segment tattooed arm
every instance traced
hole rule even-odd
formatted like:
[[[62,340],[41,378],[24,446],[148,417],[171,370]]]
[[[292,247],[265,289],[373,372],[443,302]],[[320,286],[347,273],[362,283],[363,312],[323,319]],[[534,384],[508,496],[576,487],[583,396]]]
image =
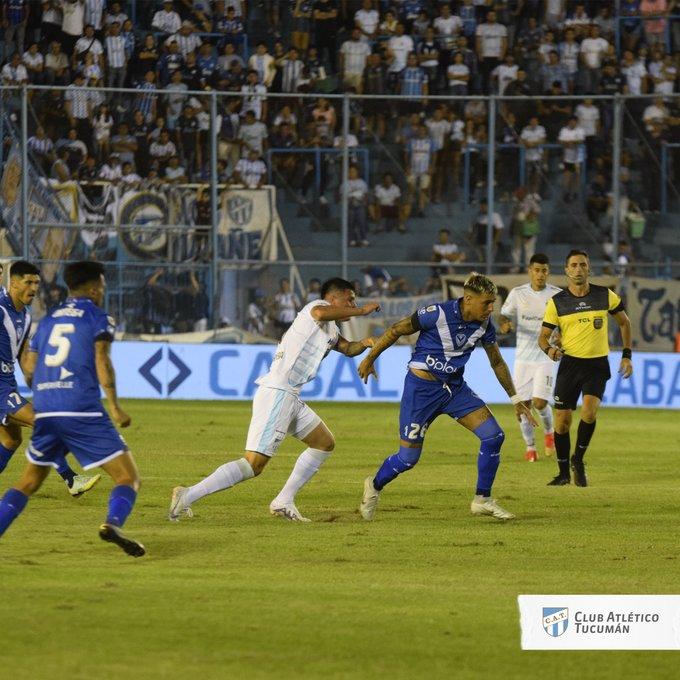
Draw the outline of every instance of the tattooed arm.
[[[371,350],[367,356],[361,363],[358,370],[360,376],[366,384],[371,373],[377,378],[377,374],[374,367],[374,363],[380,354],[395,343],[400,337],[412,334],[420,330],[414,325],[413,316],[409,316],[400,320],[388,328],[386,332],[375,341]]]
[[[516,390],[508,367],[501,354],[497,343],[483,346],[486,352],[491,366],[500,384],[511,399],[516,396]],[[537,424],[530,410],[521,400],[513,404],[518,422],[523,414],[535,427]]]

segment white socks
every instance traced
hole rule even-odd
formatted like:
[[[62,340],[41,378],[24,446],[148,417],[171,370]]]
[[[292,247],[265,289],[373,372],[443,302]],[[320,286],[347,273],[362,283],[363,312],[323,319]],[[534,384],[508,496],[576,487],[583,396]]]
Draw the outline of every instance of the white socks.
[[[541,410],[536,409],[541,419],[544,431],[546,434],[550,434],[554,432],[553,423],[553,417],[552,410],[549,404]]]
[[[249,462],[244,457],[237,460],[230,462],[219,467],[210,475],[201,481],[187,489],[186,501],[189,506],[201,498],[208,495],[231,487],[243,481],[254,477],[254,472]]]
[[[522,415],[520,422],[520,428],[522,435],[527,447],[530,448],[535,449],[534,429],[532,425],[529,421],[526,415]]]
[[[328,452],[317,449],[308,448],[300,454],[290,475],[286,483],[272,503],[278,505],[283,505],[294,502],[295,497],[298,492],[312,477],[319,469],[324,462],[331,454]]]

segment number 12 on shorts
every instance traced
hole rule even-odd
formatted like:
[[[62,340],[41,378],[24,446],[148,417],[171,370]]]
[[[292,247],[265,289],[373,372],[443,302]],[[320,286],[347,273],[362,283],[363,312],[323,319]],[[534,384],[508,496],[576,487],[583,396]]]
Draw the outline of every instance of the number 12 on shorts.
[[[411,423],[410,425],[406,425],[404,429],[404,439],[412,440],[416,440],[420,438],[424,438],[428,427],[427,423],[421,425],[417,423]]]

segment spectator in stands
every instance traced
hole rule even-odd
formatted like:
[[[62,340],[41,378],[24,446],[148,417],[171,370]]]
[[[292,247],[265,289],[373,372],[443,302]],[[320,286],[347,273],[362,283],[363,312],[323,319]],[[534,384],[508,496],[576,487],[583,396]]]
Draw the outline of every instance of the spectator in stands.
[[[50,170],[50,178],[58,181],[59,182],[65,182],[71,180],[71,171],[68,164],[69,152],[67,146],[63,146],[56,151],[56,158]]]
[[[434,144],[428,133],[427,127],[421,123],[417,130],[416,136],[410,140],[407,148],[408,166],[407,182],[409,190],[408,203],[412,205],[413,199],[417,197],[417,217],[424,217],[424,211],[428,201],[433,169],[434,151]]]
[[[348,216],[349,242],[349,247],[364,246],[368,246],[369,242],[367,237],[368,233],[367,213],[368,197],[368,187],[365,181],[360,177],[358,168],[353,164],[349,169],[348,180],[345,189],[348,202]]]
[[[194,53],[199,49],[202,43],[201,39],[195,31],[195,27],[191,21],[184,20],[178,32],[167,39],[166,43],[175,40],[179,48],[179,52],[185,60],[189,54]]]
[[[590,17],[586,12],[584,3],[577,3],[572,14],[568,16],[564,23],[564,27],[572,27],[575,31],[578,40],[587,37],[589,28],[592,22]]]
[[[243,42],[244,26],[242,20],[236,15],[234,7],[229,7],[226,11],[226,16],[215,21],[214,28],[214,32],[221,33],[224,37],[220,40],[220,45],[231,44],[238,47]]]
[[[177,155],[173,155],[169,159],[164,171],[164,178],[166,182],[171,184],[184,183],[188,181],[187,171],[186,171],[184,166],[180,164],[180,159]]]
[[[305,305],[316,300],[320,299],[321,295],[321,281],[317,278],[311,278],[308,283],[307,294],[305,298]]]
[[[636,60],[632,51],[626,49],[621,65],[621,73],[626,79],[628,93],[632,95],[639,95],[647,92],[647,70],[644,63]]]
[[[546,130],[548,139],[556,139],[560,131],[566,124],[572,112],[572,108],[569,100],[551,99],[538,101],[538,113]],[[558,97],[564,95],[565,93],[559,82],[554,82],[549,92],[552,97]]]
[[[62,15],[61,4],[56,0],[44,0],[42,8],[41,26],[40,30],[43,44],[50,44],[56,40],[61,41],[61,29]]]
[[[575,89],[579,71],[579,61],[581,57],[581,45],[575,40],[575,32],[572,28],[565,31],[565,39],[559,46],[560,63],[564,66],[569,78],[568,92],[573,93]],[[589,59],[593,60],[598,53],[603,58],[604,52],[593,52],[589,54]]]
[[[64,0],[61,4],[62,14],[62,20],[61,29],[62,33],[61,38],[64,50],[67,54],[71,54],[76,41],[82,36],[84,28],[84,0]]]
[[[451,241],[451,229],[443,228],[439,230],[437,242],[432,247],[431,261],[440,265],[432,268],[433,275],[436,276],[449,273],[452,269],[451,264],[462,262],[465,260],[465,253],[460,250],[457,244]]]
[[[256,119],[253,110],[248,110],[238,132],[237,137],[241,144],[241,153],[242,157],[247,157],[250,151],[255,151],[258,157],[264,154],[265,147],[267,142],[268,132],[266,125],[262,122]]]
[[[89,24],[85,26],[85,34],[77,40],[75,44],[72,56],[72,66],[75,68],[84,63],[86,56],[91,55],[99,66],[103,68],[105,64],[104,55],[104,48],[101,41],[96,36],[94,25]]]
[[[202,160],[201,155],[201,149],[199,133],[199,122],[196,116],[193,106],[187,103],[184,107],[182,113],[179,118],[176,129],[176,145],[183,160],[189,177],[200,168]]]
[[[119,155],[122,163],[134,163],[135,154],[137,150],[137,142],[135,137],[130,133],[128,124],[125,122],[121,122],[118,127],[117,134],[113,135],[110,142],[112,151]]]
[[[520,142],[526,150],[525,156],[527,184],[529,193],[540,195],[542,180],[544,169],[544,152],[542,146],[547,142],[545,128],[539,124],[539,120],[537,116],[532,116],[527,126],[523,128],[520,137]]]
[[[639,8],[640,12],[643,17],[655,17],[652,19],[646,19],[643,23],[644,34],[647,45],[663,44],[667,21],[662,17],[667,13],[668,7],[668,0],[641,0]]]
[[[39,50],[39,46],[37,42],[32,42],[27,51],[23,53],[22,61],[27,71],[28,79],[31,84],[41,85],[44,81],[44,72],[45,60],[43,55]]]
[[[150,159],[158,163],[159,174],[164,175],[165,166],[172,157],[177,155],[177,150],[175,145],[170,138],[170,133],[167,129],[163,129],[160,133],[160,138],[152,142],[149,149]]]
[[[97,108],[94,114],[92,122],[93,134],[93,149],[97,159],[101,160],[108,157],[110,152],[110,146],[111,130],[114,124],[114,120],[107,105],[103,104]]]
[[[8,63],[3,66],[1,74],[2,76],[3,85],[10,86],[19,86],[28,84],[29,80],[27,68],[22,64],[20,54],[15,52]]]
[[[376,233],[380,233],[385,231],[390,232],[396,228],[402,232],[406,230],[402,220],[401,191],[398,185],[394,183],[394,179],[392,173],[385,173],[381,182],[375,187],[373,192],[374,202],[371,207],[373,220],[377,222]]]
[[[182,72],[178,70],[172,73],[171,81],[164,89],[167,94],[164,97],[166,104],[166,122],[169,130],[174,131],[186,101],[188,88],[186,84],[182,82]]]
[[[54,159],[54,144],[51,139],[47,136],[43,127],[39,125],[36,129],[35,134],[28,139],[27,144],[28,150],[41,165],[45,173]]]
[[[127,68],[127,58],[125,46],[125,40],[120,31],[120,24],[116,21],[108,24],[108,33],[105,39],[106,56],[107,64],[107,87],[115,87],[119,88],[123,87],[125,80]]]
[[[292,46],[281,63],[281,91],[288,93],[296,93],[299,81],[301,80],[304,68],[304,63],[300,60],[298,50]]]
[[[570,77],[566,67],[559,59],[558,51],[551,51],[548,56],[548,62],[542,66],[540,71],[541,75],[541,90],[544,94],[548,94],[553,86],[558,83],[562,92],[567,92],[569,87]]]
[[[158,78],[161,87],[165,87],[170,83],[175,72],[180,71],[184,63],[184,58],[181,53],[176,38],[171,37],[165,46],[165,50],[160,59],[157,66]]]
[[[369,43],[376,39],[380,21],[378,12],[373,6],[372,0],[362,0],[361,8],[354,13],[354,26],[360,30],[363,42]]]
[[[122,192],[140,189],[139,188],[142,180],[141,176],[134,171],[133,163],[129,162],[124,162],[122,165],[122,173],[120,185]]]
[[[91,139],[91,126],[90,121],[91,113],[93,108],[91,94],[86,90],[84,75],[81,73],[76,73],[74,81],[67,89],[64,95],[64,105],[71,127],[75,127],[78,131],[79,139]]]
[[[578,118],[575,116],[570,116],[568,122],[560,131],[558,139],[563,149],[563,182],[564,192],[563,199],[567,204],[576,198],[578,191],[578,184],[582,169],[583,157],[583,145],[585,141],[585,131],[578,124]]]
[[[586,202],[588,218],[593,225],[600,226],[600,218],[606,214],[608,206],[608,189],[604,175],[598,172],[594,178],[588,189],[588,193]]]
[[[2,25],[4,29],[5,55],[9,54],[14,51],[20,55],[24,52],[24,43],[29,13],[29,8],[28,3],[23,0],[9,0],[3,3],[2,14]]]
[[[263,289],[256,289],[252,300],[249,304],[246,311],[245,328],[247,332],[259,335],[265,335],[265,328],[268,321],[266,310],[266,297]]]
[[[508,44],[506,27],[496,22],[496,12],[492,10],[488,12],[484,23],[478,25],[476,29],[476,50],[479,60],[482,90],[484,94],[491,94],[491,73],[505,57]]]
[[[343,84],[346,87],[354,87],[359,94],[362,89],[362,78],[366,64],[367,58],[371,51],[369,44],[361,39],[361,30],[358,28],[353,28],[350,39],[344,42],[341,47],[339,54],[340,62],[340,70],[342,74]]]
[[[462,22],[460,17],[451,13],[451,6],[447,3],[440,6],[439,10],[440,15],[434,19],[433,24],[434,31],[437,37],[439,49],[438,61],[441,75],[447,74],[449,66],[452,62],[452,53],[456,46],[456,40],[462,29]]]
[[[428,81],[432,94],[440,94],[439,74],[440,64],[440,54],[438,44],[433,27],[429,26],[425,29],[423,39],[419,41],[417,45],[418,63],[425,71],[428,77]]]
[[[647,132],[652,133],[655,127],[659,126],[662,130],[666,125],[669,115],[668,107],[665,106],[663,98],[658,97],[653,99],[651,103],[644,109],[643,116],[643,120]]]
[[[277,334],[279,340],[292,324],[298,311],[302,308],[299,298],[296,293],[291,290],[289,279],[280,279],[279,290],[274,297],[272,309],[272,314]]]
[[[163,5],[163,9],[156,12],[153,17],[152,24],[152,28],[167,36],[177,33],[181,27],[181,19],[179,15],[173,8],[173,4],[172,0],[164,0]]]
[[[293,27],[291,39],[292,45],[303,53],[309,48],[310,38],[311,20],[313,8],[313,0],[295,0],[295,6],[293,10]]]
[[[492,72],[492,78],[496,86],[496,91],[500,96],[504,95],[509,84],[515,81],[519,70],[519,66],[515,62],[513,53],[507,53],[504,62],[498,65]]]
[[[464,62],[464,56],[462,52],[456,52],[453,56],[453,62],[449,64],[446,74],[450,93],[454,96],[463,96],[468,94],[470,79],[470,70]]]
[[[580,51],[582,64],[581,75],[581,88],[584,93],[588,94],[597,92],[600,84],[602,60],[609,47],[609,43],[605,39],[600,36],[600,30],[598,25],[594,25],[590,27],[590,35],[582,41]]]
[[[248,62],[249,74],[254,71],[258,77],[255,83],[259,83],[269,89],[271,86],[276,74],[276,69],[274,63],[274,58],[268,51],[266,43],[258,42],[255,53],[249,58]]]
[[[540,198],[537,193],[530,193],[525,186],[520,186],[515,190],[513,198],[513,210],[511,226],[512,237],[511,256],[513,264],[512,273],[518,273],[528,266],[531,259],[535,252],[537,238],[540,230],[539,217],[541,211]]]
[[[122,178],[122,166],[118,154],[112,152],[107,161],[101,167],[99,171],[99,177],[100,179],[116,183]]]
[[[469,235],[470,242],[475,251],[477,262],[486,262],[486,252],[488,240],[487,236],[488,228],[488,204],[486,200],[480,200],[479,213],[475,218],[470,230]],[[498,212],[493,212],[492,219],[491,260],[495,262],[504,226],[502,219]]]
[[[383,95],[387,93],[387,77],[386,70],[379,53],[372,53],[368,57],[366,66],[363,73],[362,88],[363,94],[378,95]],[[365,119],[368,132],[376,134],[381,141],[385,135],[386,114],[384,101],[377,99],[364,100]]]
[[[448,159],[450,152],[448,142],[452,127],[451,123],[445,116],[446,111],[444,106],[438,106],[432,113],[431,117],[425,120],[425,124],[428,130],[429,135],[433,142],[433,151],[434,155],[433,166],[432,197],[432,202],[437,203],[441,202],[443,189],[449,164]]]
[[[251,149],[248,153],[247,157],[241,158],[236,165],[234,171],[234,182],[245,186],[250,189],[258,189],[264,185],[267,173],[267,168],[264,162],[260,157],[257,151]]]
[[[267,89],[265,85],[258,82],[258,75],[256,70],[249,70],[246,82],[241,88],[241,92],[245,95],[242,100],[241,115],[245,116],[248,111],[252,112],[257,120],[266,120],[267,116],[267,102],[266,97]]]
[[[585,138],[586,162],[588,168],[592,167],[593,161],[598,154],[601,136],[601,117],[599,108],[593,102],[592,98],[586,98],[581,104],[577,105],[574,113],[578,120],[579,126],[584,130]]]
[[[396,26],[396,32],[387,42],[387,52],[388,74],[392,74],[388,78],[388,86],[391,82],[393,91],[398,80],[398,75],[406,68],[408,55],[414,52],[415,46],[413,39],[408,35],[405,34],[405,27],[402,22],[398,22]]]
[[[316,43],[319,58],[323,61],[327,57],[326,63],[329,68],[329,73],[334,73],[336,64],[336,38],[340,24],[338,14],[338,5],[337,0],[315,0],[312,13]]]

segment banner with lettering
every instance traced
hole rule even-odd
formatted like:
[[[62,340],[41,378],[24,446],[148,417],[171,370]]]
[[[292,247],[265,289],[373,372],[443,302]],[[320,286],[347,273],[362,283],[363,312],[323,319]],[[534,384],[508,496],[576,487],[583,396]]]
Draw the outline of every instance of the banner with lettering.
[[[627,291],[627,309],[632,322],[635,349],[650,351],[673,351],[676,334],[680,332],[680,281],[651,279],[634,277],[629,280]]]

